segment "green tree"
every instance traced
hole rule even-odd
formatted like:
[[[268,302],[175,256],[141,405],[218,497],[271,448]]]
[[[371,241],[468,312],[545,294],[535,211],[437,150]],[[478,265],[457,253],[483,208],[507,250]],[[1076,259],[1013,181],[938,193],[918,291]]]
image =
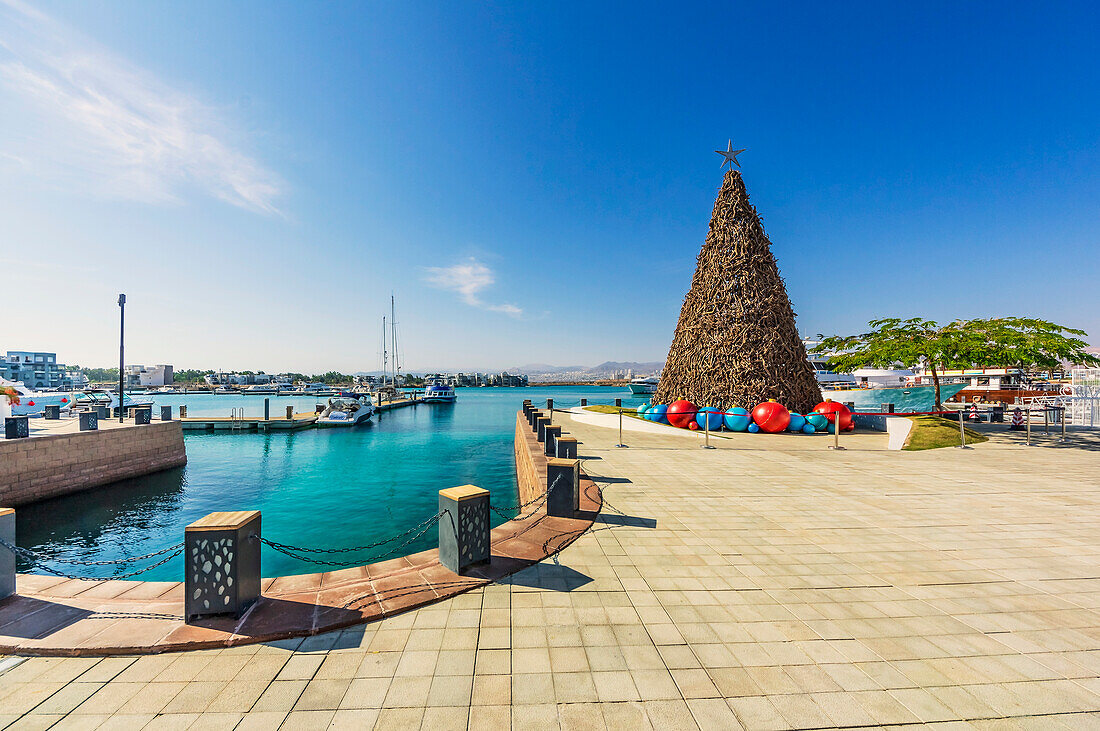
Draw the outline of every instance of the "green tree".
[[[811,352],[830,354],[829,366],[840,372],[849,372],[861,367],[877,367],[881,368],[926,366],[930,371],[935,389],[936,410],[942,410],[939,372],[946,369],[978,366],[1029,369],[1054,369],[1064,362],[1095,366],[1100,365],[1100,358],[1085,351],[1089,344],[1082,340],[1088,333],[1048,321],[1032,318],[1003,317],[967,320],[958,319],[944,325],[931,320],[888,318],[869,322],[870,331],[862,334],[824,338]]]

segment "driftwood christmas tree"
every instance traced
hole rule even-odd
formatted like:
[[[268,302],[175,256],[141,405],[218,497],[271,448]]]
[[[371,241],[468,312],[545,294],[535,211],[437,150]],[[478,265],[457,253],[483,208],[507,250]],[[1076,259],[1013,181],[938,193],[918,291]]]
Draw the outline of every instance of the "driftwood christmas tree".
[[[708,235],[699,254],[691,288],[686,297],[653,403],[668,403],[683,398],[700,405],[749,408],[772,398],[792,410],[805,413],[821,400],[821,393],[795,323],[795,316],[767,238],[754,207],[750,203],[741,174],[730,166],[715,203]]]

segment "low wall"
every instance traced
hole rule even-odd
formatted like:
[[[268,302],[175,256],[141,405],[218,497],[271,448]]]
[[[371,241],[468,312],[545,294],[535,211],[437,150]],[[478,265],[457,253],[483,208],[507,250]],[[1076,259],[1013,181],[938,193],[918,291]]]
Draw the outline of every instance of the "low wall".
[[[124,479],[145,475],[185,464],[186,460],[182,430],[178,420],[144,425],[0,441],[0,507],[14,507],[43,499],[65,495]]]
[[[521,410],[517,415],[514,445],[519,498],[520,504],[526,504],[546,492],[546,460],[542,447],[533,436],[529,425]]]

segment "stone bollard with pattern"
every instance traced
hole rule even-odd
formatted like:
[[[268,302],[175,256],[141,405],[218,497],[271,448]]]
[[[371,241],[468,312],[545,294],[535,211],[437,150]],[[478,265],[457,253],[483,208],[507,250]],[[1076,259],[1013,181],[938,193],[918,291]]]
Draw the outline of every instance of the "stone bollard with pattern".
[[[260,597],[260,559],[261,513],[257,511],[214,512],[185,527],[185,616],[188,622],[195,618],[221,614],[232,614],[238,617]]]
[[[554,456],[558,458],[569,459],[576,459],[578,456],[578,443],[576,437],[566,436],[560,436],[555,439],[556,452]]]
[[[79,425],[79,431],[93,431],[98,430],[98,425],[100,417],[98,411],[90,411],[80,412],[78,417]]]
[[[546,429],[550,424],[550,419],[546,416],[539,416],[536,420],[535,428],[536,438],[539,443],[545,443],[546,435]]]
[[[160,406],[160,415],[161,421],[171,421],[173,417],[172,416],[172,406]]]
[[[13,416],[5,418],[5,439],[12,439],[29,438],[29,418],[26,416]]]
[[[579,460],[573,459],[549,458],[547,462],[547,494],[546,508],[547,514],[551,516],[573,518],[579,507]]]
[[[545,431],[544,454],[549,457],[556,456],[556,441],[560,436],[562,432],[562,425],[547,425]]]
[[[439,544],[439,559],[442,566],[457,574],[463,574],[469,567],[490,562],[490,541],[489,492],[472,484],[439,491],[439,509],[441,513],[438,526]]]

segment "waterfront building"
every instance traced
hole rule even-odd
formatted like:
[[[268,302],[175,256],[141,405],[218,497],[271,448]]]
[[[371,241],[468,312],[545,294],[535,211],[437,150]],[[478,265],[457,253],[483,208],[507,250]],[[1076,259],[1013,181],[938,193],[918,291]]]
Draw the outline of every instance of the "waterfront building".
[[[25,351],[8,351],[0,366],[0,376],[10,381],[23,382],[26,387],[32,389],[50,389],[63,387],[65,376],[65,365],[57,362],[56,353]]]
[[[127,366],[125,380],[127,388],[171,385],[174,381],[173,365],[159,364],[154,366],[134,365]]]

